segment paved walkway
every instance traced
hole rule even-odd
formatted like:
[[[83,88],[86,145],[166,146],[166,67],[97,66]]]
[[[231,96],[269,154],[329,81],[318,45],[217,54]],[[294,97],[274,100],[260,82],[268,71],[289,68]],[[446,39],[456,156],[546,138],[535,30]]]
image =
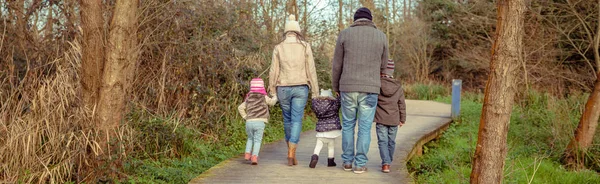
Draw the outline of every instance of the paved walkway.
[[[336,139],[335,158],[338,167],[327,167],[327,149],[325,145],[320,154],[318,165],[313,169],[308,166],[316,142],[315,131],[304,132],[301,137],[297,152],[298,165],[293,167],[287,166],[287,147],[285,141],[279,141],[263,146],[260,155],[259,164],[254,166],[243,159],[243,155],[224,161],[208,170],[189,183],[308,183],[312,184],[319,183],[339,183],[343,184],[358,183],[410,183],[412,180],[406,168],[406,160],[412,156],[419,153],[423,144],[434,138],[450,124],[450,105],[436,102],[427,101],[407,100],[407,124],[398,130],[396,150],[390,173],[381,173],[381,164],[375,131],[375,126],[372,127],[370,150],[368,154],[367,173],[357,174],[342,169],[341,150],[341,137]]]

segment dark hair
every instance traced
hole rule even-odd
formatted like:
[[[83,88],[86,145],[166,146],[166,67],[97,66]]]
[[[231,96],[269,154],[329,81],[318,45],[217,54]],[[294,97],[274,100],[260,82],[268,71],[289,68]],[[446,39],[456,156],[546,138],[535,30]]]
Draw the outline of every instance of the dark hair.
[[[283,39],[280,43],[284,41],[285,41],[286,37],[286,36],[288,33],[292,33],[295,34],[298,39],[296,40],[304,46],[306,47],[305,43],[301,43],[306,41],[303,35],[302,34],[302,33],[295,31],[287,31],[283,33]]]

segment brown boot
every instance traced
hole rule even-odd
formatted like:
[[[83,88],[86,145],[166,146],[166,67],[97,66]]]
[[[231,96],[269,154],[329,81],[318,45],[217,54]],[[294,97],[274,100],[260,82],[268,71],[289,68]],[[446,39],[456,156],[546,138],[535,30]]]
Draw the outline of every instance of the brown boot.
[[[296,165],[297,165],[297,161],[295,157],[296,147],[297,149],[297,144],[291,143],[289,144],[288,153],[288,164],[289,166]]]

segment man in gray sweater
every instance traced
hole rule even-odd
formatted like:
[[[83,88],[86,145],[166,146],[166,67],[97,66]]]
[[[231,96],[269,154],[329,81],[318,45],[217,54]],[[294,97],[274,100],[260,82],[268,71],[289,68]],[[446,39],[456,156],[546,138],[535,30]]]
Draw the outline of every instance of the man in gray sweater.
[[[343,152],[342,157],[344,170],[351,171],[354,162],[354,173],[360,174],[366,172],[367,155],[371,140],[370,134],[376,109],[378,97],[380,90],[380,75],[386,68],[388,57],[388,48],[386,35],[382,31],[378,30],[372,20],[372,16],[370,10],[364,7],[359,9],[355,12],[354,19],[354,24],[339,33],[332,63],[332,89],[341,96],[342,122],[342,148]],[[358,132],[355,152],[354,136],[355,128],[358,121]]]

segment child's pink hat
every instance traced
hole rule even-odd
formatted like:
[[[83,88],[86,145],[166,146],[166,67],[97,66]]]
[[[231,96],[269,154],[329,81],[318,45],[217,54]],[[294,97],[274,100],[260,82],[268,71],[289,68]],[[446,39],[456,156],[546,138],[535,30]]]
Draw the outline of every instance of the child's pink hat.
[[[251,80],[250,85],[250,92],[260,93],[264,95],[267,95],[267,93],[264,87],[264,81],[260,78],[255,78]]]

